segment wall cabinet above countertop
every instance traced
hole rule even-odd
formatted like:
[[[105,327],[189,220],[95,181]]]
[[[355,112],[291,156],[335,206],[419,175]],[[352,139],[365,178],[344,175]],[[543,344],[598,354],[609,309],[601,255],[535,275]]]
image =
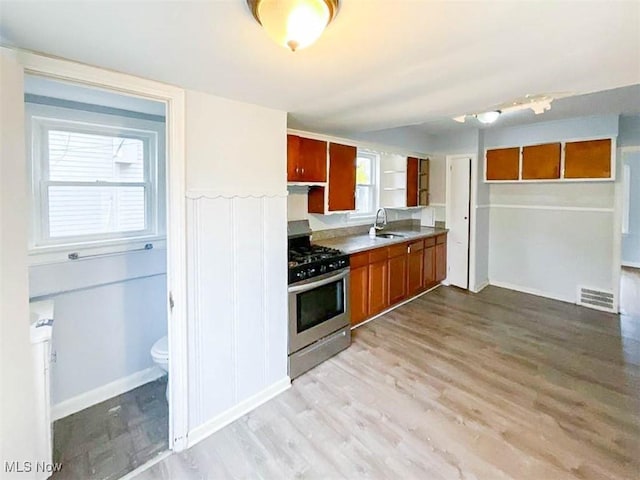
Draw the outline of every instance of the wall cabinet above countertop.
[[[485,182],[489,183],[566,182],[605,181],[615,180],[615,138],[605,138],[603,139],[592,139],[500,148],[487,149],[485,157]]]
[[[357,147],[333,143],[328,144],[328,182],[326,186],[311,187],[308,196],[308,212],[320,214],[348,211],[354,211],[356,207],[355,201],[356,189],[356,165]]]
[[[327,168],[327,142],[325,141],[307,138],[294,135],[287,135],[287,181],[295,183],[325,183],[327,180],[326,172]]]
[[[360,168],[365,164],[364,157],[370,159],[371,166],[363,169],[369,173],[361,178],[362,190],[374,192],[376,198],[369,201],[366,194],[362,197],[366,204],[400,209],[425,206],[429,205],[429,160],[400,154],[371,151],[365,148],[360,151],[362,159],[358,158],[358,148],[346,140],[344,144],[328,137],[310,138],[303,136],[303,132],[292,131],[287,137],[287,183],[292,186],[308,186],[308,213],[327,215],[335,213],[356,212],[357,170],[361,159]]]

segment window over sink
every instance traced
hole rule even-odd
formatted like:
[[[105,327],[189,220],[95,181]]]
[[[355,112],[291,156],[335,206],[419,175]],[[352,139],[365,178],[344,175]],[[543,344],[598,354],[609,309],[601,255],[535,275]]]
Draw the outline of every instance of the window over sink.
[[[355,212],[351,214],[351,218],[374,216],[378,206],[378,184],[379,156],[376,152],[360,149],[358,148],[356,164],[356,208]]]

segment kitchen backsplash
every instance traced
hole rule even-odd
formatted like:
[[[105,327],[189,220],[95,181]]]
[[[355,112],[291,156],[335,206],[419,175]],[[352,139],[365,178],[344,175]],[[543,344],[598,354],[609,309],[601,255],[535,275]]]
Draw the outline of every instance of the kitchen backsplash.
[[[317,232],[327,230],[336,230],[348,228],[365,229],[366,232],[373,223],[373,219],[369,218],[358,221],[350,218],[348,214],[337,214],[325,215],[309,214],[307,211],[307,187],[289,186],[288,191],[289,195],[287,201],[288,211],[287,215],[289,221],[296,220],[303,220],[308,219],[313,232]],[[389,222],[417,220],[419,225],[422,209],[401,210],[396,209],[387,209],[387,218]]]
[[[373,224],[369,223],[364,225],[351,226],[331,229],[319,230],[313,230],[313,239],[315,241],[352,235],[366,234]],[[384,230],[403,229],[409,229],[421,226],[420,225],[420,221],[416,219],[405,219],[407,220],[389,221]]]

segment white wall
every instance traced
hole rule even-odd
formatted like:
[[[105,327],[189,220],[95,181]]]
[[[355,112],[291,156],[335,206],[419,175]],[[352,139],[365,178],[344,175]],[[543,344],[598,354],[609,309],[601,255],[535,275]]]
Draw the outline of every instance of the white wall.
[[[189,90],[186,97],[187,145],[187,211],[189,369],[189,443],[235,418],[250,405],[258,404],[289,385],[287,369],[286,172],[286,113],[228,100]]]
[[[52,298],[55,303],[55,319],[52,344],[55,360],[52,366],[52,402],[55,416],[68,414],[89,405],[95,397],[91,392],[113,382],[121,383],[121,393],[134,387],[128,378],[155,366],[149,353],[154,342],[167,334],[166,249],[158,248],[152,250],[105,257],[30,266],[30,298]],[[161,375],[163,371],[157,370],[151,376]],[[109,395],[117,394],[111,389]]]
[[[24,131],[23,70],[18,64],[12,51],[1,48],[0,53],[0,303],[0,463],[4,478],[35,478],[35,472],[14,475],[4,472],[5,462],[35,462],[36,430],[33,413],[35,409],[33,366],[29,336],[28,284],[27,271],[27,223],[29,218],[25,185],[26,175]]]
[[[626,165],[629,176],[629,198],[622,200],[628,203],[628,221],[629,227],[628,232],[622,234],[622,264],[640,267],[640,153],[637,149],[640,145],[640,115],[634,116],[620,116],[618,146],[623,148],[620,166]]]
[[[640,115],[626,116],[622,115],[619,120],[619,135],[617,145],[619,147],[629,147],[640,146]]]
[[[628,185],[629,185],[628,196],[624,201],[627,203],[628,213],[628,230],[622,236],[622,264],[640,268],[640,151],[623,153],[622,165],[627,167],[624,172],[629,176]]]
[[[613,292],[614,288],[613,262],[614,240],[613,226],[614,204],[614,182],[587,182],[583,183],[490,184],[489,278],[491,283],[540,294],[570,302],[577,301],[577,286],[586,286]],[[484,138],[485,147],[513,146],[591,137],[616,137],[618,132],[618,116],[603,116],[572,119],[511,128],[486,130]]]
[[[475,210],[471,212],[471,226],[474,230],[474,239],[473,250],[470,256],[472,264],[470,266],[470,289],[477,292],[489,283],[489,260],[490,238],[490,187],[483,180],[485,175],[484,166],[485,133],[482,129],[478,135],[478,141],[477,152],[473,168],[471,192],[476,201],[472,200],[472,205],[475,205]]]

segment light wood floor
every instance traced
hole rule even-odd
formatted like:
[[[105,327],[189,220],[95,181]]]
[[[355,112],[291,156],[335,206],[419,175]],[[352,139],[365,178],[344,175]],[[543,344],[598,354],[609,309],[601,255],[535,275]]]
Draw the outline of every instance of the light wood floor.
[[[139,479],[313,478],[318,479],[344,478],[525,480],[576,479],[639,479],[640,472],[640,322],[551,300],[492,287],[475,296],[451,287],[438,289],[356,330],[352,347],[294,381],[291,389],[181,454],[174,454],[140,475]]]

